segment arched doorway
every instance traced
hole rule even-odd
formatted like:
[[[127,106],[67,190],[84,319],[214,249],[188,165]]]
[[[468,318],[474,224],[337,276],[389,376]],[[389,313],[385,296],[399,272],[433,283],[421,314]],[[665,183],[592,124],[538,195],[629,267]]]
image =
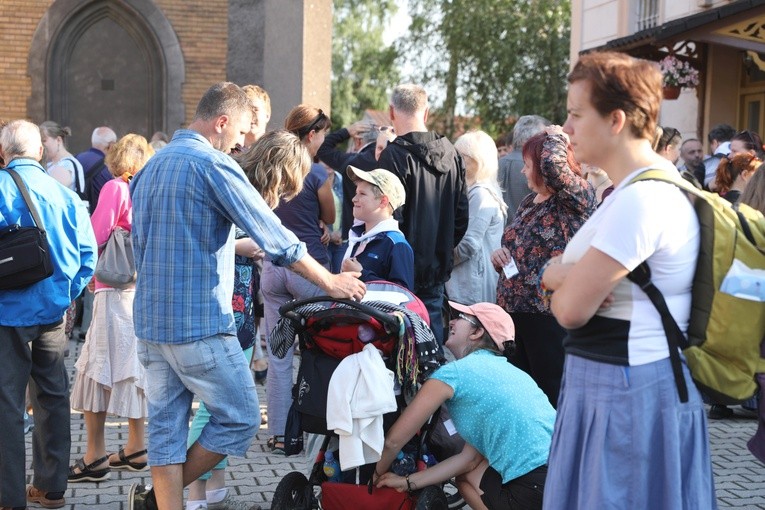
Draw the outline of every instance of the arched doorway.
[[[33,96],[30,102],[30,113],[41,115],[36,121],[50,119],[71,127],[73,134],[68,146],[73,152],[84,150],[90,146],[90,136],[94,127],[104,125],[113,127],[119,136],[132,132],[149,137],[156,130],[171,131],[180,127],[183,117],[180,89],[183,78],[183,61],[174,32],[150,0],[102,1],[60,0],[54,2],[38,27],[30,54],[30,74],[33,78]],[[43,84],[34,85],[33,56],[37,50],[40,76],[44,76]],[[37,113],[32,107],[36,99]]]

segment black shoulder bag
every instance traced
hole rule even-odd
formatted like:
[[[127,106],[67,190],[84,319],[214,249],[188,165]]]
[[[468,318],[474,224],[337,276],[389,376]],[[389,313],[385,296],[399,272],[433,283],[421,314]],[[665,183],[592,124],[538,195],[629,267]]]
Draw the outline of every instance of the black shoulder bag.
[[[35,222],[35,226],[23,227],[18,224],[11,225],[0,230],[0,290],[11,290],[24,288],[51,276],[54,270],[46,232],[37,211],[32,202],[26,186],[16,171],[6,167],[5,171],[10,174],[19,190]]]

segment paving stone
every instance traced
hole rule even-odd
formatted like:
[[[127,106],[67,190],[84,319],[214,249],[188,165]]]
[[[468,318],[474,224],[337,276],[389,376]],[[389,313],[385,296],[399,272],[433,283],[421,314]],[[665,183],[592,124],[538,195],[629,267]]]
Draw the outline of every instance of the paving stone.
[[[757,420],[737,418],[735,419],[710,421],[708,426],[719,508],[754,509],[765,510],[765,467],[750,454],[746,447],[746,443],[756,430]],[[272,454],[266,451],[267,429],[262,426],[245,458],[231,458],[226,476],[227,484],[235,499],[262,506],[264,510],[268,510],[276,486],[287,473],[297,471],[308,474],[313,461],[302,455],[287,457]],[[67,501],[64,510],[127,510],[126,497],[131,483],[151,483],[150,472],[134,472],[114,470],[110,480],[97,484],[93,483],[71,484],[65,496]],[[107,451],[116,451],[127,439],[127,420],[109,417],[107,421],[105,434]],[[82,414],[73,410],[71,418],[72,442],[71,453],[72,461],[82,456],[86,448],[86,434]],[[73,382],[74,366],[82,344],[71,341],[67,366]],[[266,405],[265,388],[261,385],[256,385],[262,409]],[[27,464],[31,461],[31,435],[26,435]],[[31,469],[27,469],[27,482],[31,483]]]

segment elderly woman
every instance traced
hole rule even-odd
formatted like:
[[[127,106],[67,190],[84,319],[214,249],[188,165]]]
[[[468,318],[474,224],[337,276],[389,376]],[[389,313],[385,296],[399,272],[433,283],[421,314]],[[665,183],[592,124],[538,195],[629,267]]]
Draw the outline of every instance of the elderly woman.
[[[142,471],[148,468],[144,438],[144,421],[147,416],[144,369],[138,359],[136,348],[137,340],[133,326],[133,303],[135,292],[134,285],[123,289],[112,288],[94,278],[95,288],[92,323],[88,329],[84,345],[75,366],[77,370],[71,397],[71,407],[84,413],[87,436],[86,451],[69,470],[68,482],[98,482],[109,478],[112,469],[126,469],[132,471]],[[132,206],[128,184],[133,175],[141,169],[154,152],[144,137],[134,134],[128,134],[114,144],[106,156],[106,166],[115,178],[104,185],[91,221],[98,245],[105,245],[113,230],[118,227],[130,231],[132,227]],[[128,441],[117,453],[107,454],[104,433],[106,413],[128,419]]]
[[[520,204],[513,220],[505,229],[501,248],[492,254],[492,264],[500,274],[497,289],[497,303],[511,315],[515,324],[517,349],[512,361],[515,365],[529,373],[548,397],[553,406],[557,406],[564,356],[562,342],[565,332],[551,314],[548,301],[544,297],[538,285],[538,277],[541,269],[547,260],[562,253],[568,242],[595,209],[595,195],[593,189],[583,176],[567,137],[558,126],[550,126],[543,132],[531,137],[523,147],[524,174],[532,191]]]
[[[626,276],[645,260],[653,272],[652,280],[666,298],[669,309],[680,328],[687,329],[691,304],[691,286],[698,256],[699,224],[691,203],[675,185],[658,181],[630,182],[645,169],[656,168],[677,176],[677,170],[650,147],[661,103],[662,76],[655,64],[618,53],[594,53],[581,57],[568,78],[567,120],[564,126],[579,160],[605,169],[616,189],[570,241],[562,257],[553,258],[541,276],[542,289],[552,293],[552,312],[568,333],[566,340],[565,383],[560,396],[545,493],[545,509],[640,508],[716,508],[706,420],[701,399],[683,363],[682,375],[689,394],[686,402],[681,402],[671,366],[669,345],[659,315],[645,293]]]
[[[472,131],[461,136],[454,144],[455,148],[462,157],[465,163],[469,205],[469,221],[466,233],[454,250],[454,266],[450,279],[445,285],[450,300],[465,304],[472,304],[480,302],[493,302],[496,298],[496,292],[498,275],[491,265],[491,253],[499,247],[507,215],[507,209],[497,183],[498,160],[496,145],[490,136],[482,131]]]
[[[329,240],[329,231],[323,225],[335,223],[335,203],[326,169],[320,164],[314,163],[304,181],[302,191],[290,201],[281,201],[274,211],[285,227],[292,231],[305,244],[309,254],[326,268],[330,269],[330,260],[326,244]],[[266,379],[268,424],[270,436],[267,444],[270,451],[277,454],[283,454],[283,436],[288,411],[292,401],[291,392],[293,381],[293,346],[282,360],[272,356],[269,345],[269,368]],[[277,267],[266,257],[261,278],[261,289],[264,297],[265,329],[270,334],[279,317],[278,309],[282,304],[295,299],[304,299],[324,293],[320,288],[287,268]],[[298,105],[290,111],[285,121],[285,129],[298,137],[306,148],[311,158],[315,157],[331,124],[330,118],[320,109],[307,105]]]
[[[502,308],[492,303],[478,303],[468,307],[449,301],[454,314],[445,344],[457,359],[438,369],[422,387],[387,434],[381,459],[376,465],[373,479],[377,486],[393,487],[400,491],[418,489],[457,477],[457,485],[466,502],[475,510],[541,509],[547,468],[547,459],[555,413],[544,394],[529,376],[508,362],[503,353],[512,346],[514,334],[513,321]],[[455,427],[466,443],[461,453],[440,462],[431,468],[402,477],[388,471],[397,454],[437,409],[445,403]]]

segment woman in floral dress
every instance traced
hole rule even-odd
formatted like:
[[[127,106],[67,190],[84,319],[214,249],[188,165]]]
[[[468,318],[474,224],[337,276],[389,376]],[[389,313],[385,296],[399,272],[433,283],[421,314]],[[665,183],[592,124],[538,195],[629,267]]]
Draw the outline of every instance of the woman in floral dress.
[[[512,222],[505,228],[501,248],[492,254],[492,264],[499,273],[497,288],[497,303],[512,316],[516,329],[516,353],[511,361],[532,376],[555,408],[557,402],[563,368],[564,353],[562,343],[565,332],[551,314],[548,300],[544,298],[538,283],[538,277],[544,264],[551,258],[561,254],[571,238],[596,208],[594,191],[583,176],[567,137],[558,126],[550,126],[543,132],[529,139],[523,147],[524,173],[532,192],[522,200]]]

